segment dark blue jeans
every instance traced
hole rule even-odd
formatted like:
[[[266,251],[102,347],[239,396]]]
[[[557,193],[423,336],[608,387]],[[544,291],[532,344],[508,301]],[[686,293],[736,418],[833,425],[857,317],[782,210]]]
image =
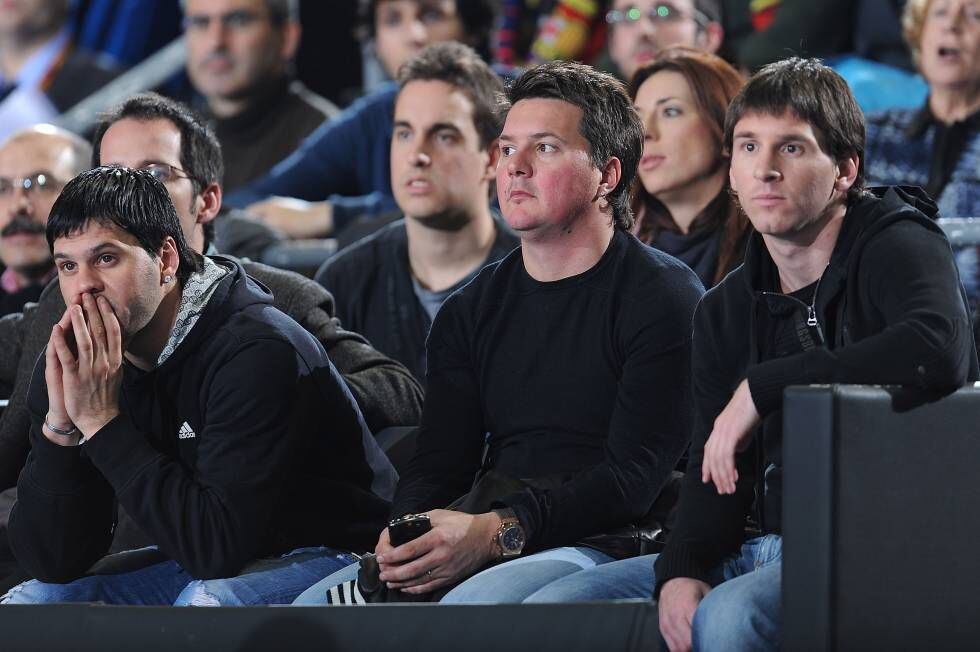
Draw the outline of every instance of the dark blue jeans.
[[[692,629],[694,650],[778,650],[781,619],[781,536],[767,535],[746,541],[739,552],[725,560],[714,569],[709,583],[714,588],[701,602],[695,614]],[[525,603],[553,603],[618,599],[650,599],[653,594],[655,581],[653,565],[657,555],[647,555],[600,565],[574,573],[548,584],[525,599]]]
[[[88,575],[66,584],[56,584],[30,580],[11,589],[0,601],[5,604],[25,604],[71,602],[99,602],[118,605],[242,606],[291,603],[300,593],[325,576],[349,565],[356,559],[353,555],[323,547],[297,549],[277,558],[260,559],[250,563],[237,577],[209,580],[194,580],[175,560],[158,561],[144,567],[117,573]],[[133,558],[154,549],[118,553]]]

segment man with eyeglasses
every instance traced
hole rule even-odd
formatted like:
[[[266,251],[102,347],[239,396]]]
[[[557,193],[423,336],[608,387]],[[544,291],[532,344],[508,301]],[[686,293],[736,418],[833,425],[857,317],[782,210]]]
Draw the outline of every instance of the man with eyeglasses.
[[[687,46],[715,53],[721,45],[724,33],[720,20],[720,8],[717,0],[613,0],[612,9],[606,14],[606,21],[609,26],[609,54],[623,79],[629,81],[640,67],[652,60],[658,51],[671,46]]]
[[[203,107],[222,146],[226,173],[224,186],[230,191],[262,175],[295,150],[305,137],[339,111],[332,103],[306,89],[292,74],[292,61],[299,45],[301,31],[297,0],[182,0],[187,56],[187,72],[195,89],[205,100]]]
[[[91,150],[88,144],[76,135],[49,125],[40,125],[17,132],[0,147],[0,316],[21,311],[25,303],[37,300],[46,284],[56,274],[45,236],[45,227],[50,210],[64,183],[86,169]]]

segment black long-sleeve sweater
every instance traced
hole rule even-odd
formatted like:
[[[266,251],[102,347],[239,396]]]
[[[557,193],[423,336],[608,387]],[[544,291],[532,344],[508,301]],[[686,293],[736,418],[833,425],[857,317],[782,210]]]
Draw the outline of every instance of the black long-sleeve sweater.
[[[38,361],[28,394],[32,450],[18,483],[18,499],[9,518],[11,548],[27,572],[43,581],[64,582],[77,578],[106,552],[111,541],[117,500],[151,540],[197,579],[234,576],[249,560],[309,545],[326,545],[345,550],[369,550],[383,524],[397,475],[367,429],[350,392],[315,338],[271,305],[272,296],[231,260],[214,258],[231,271],[219,283],[200,318],[166,361],[148,372],[125,364],[118,415],[81,446],[63,447],[48,441],[40,431],[47,409],[43,355]]]
[[[657,592],[670,578],[687,577],[706,581],[709,571],[742,544],[747,515],[753,508],[764,531],[780,533],[782,422],[781,407],[784,388],[793,385],[833,383],[894,384],[949,391],[978,378],[978,364],[966,300],[947,238],[935,223],[936,207],[918,188],[880,188],[848,209],[829,264],[814,290],[812,311],[817,323],[800,334],[818,345],[778,358],[773,334],[782,322],[806,323],[810,307],[779,293],[778,272],[759,234],[752,234],[743,265],[705,295],[695,317],[692,363],[694,379],[695,426],[690,459],[681,494],[677,523],[655,565]],[[700,482],[704,448],[716,417],[730,400],[737,385],[745,378],[763,423],[750,448],[735,457],[739,476],[734,495],[718,495],[713,484]]]
[[[428,364],[427,391],[416,453],[398,486],[393,515],[446,506],[468,490],[480,465],[485,433],[490,433],[487,466],[511,477],[527,479],[566,474],[572,479],[556,490],[528,489],[500,500],[514,509],[528,536],[528,551],[568,545],[584,537],[627,525],[647,512],[687,444],[690,431],[690,333],[694,309],[704,289],[694,274],[677,260],[640,243],[633,236],[617,231],[600,261],[587,272],[554,282],[538,282],[526,273],[520,249],[488,268],[448,299],[436,317],[427,342]]]

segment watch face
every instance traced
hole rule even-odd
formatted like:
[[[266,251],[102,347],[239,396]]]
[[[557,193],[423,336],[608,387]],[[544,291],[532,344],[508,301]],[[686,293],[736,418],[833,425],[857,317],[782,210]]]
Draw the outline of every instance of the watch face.
[[[500,544],[504,551],[511,552],[516,552],[521,551],[524,545],[525,541],[523,530],[518,526],[507,527],[501,534],[500,539]]]

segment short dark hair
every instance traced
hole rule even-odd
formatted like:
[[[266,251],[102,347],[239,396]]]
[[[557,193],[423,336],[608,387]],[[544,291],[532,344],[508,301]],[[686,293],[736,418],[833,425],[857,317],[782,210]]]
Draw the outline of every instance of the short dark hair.
[[[179,260],[177,278],[183,285],[193,272],[202,270],[202,257],[191,249],[184,238],[176,211],[166,188],[148,172],[115,166],[105,166],[84,172],[67,183],[52,208],[46,227],[46,237],[52,253],[54,242],[59,238],[82,232],[92,221],[103,226],[115,226],[136,238],[142,248],[152,256],[158,256],[167,236],[175,241]]]
[[[622,82],[612,76],[584,64],[566,61],[551,61],[530,69],[521,75],[508,89],[502,108],[504,112],[521,100],[538,98],[563,100],[582,109],[579,131],[589,144],[593,165],[601,171],[611,157],[619,158],[621,165],[621,179],[606,197],[613,210],[613,223],[617,227],[628,231],[632,226],[634,217],[630,204],[630,188],[636,175],[643,144],[643,130],[637,114]]]
[[[269,14],[270,22],[277,26],[281,26],[288,22],[298,22],[300,17],[299,4],[299,0],[264,0]],[[181,10],[186,13],[186,8],[187,0],[180,0]]]
[[[446,42],[431,45],[403,65],[398,74],[399,89],[404,89],[411,81],[442,81],[461,90],[473,104],[473,121],[480,138],[480,146],[486,150],[501,132],[502,122],[498,109],[499,96],[505,89],[500,79],[471,47],[455,42]]]
[[[497,12],[497,0],[455,0],[456,10],[468,39],[468,42],[484,60],[491,61],[491,35],[495,24]],[[375,17],[378,6],[387,0],[360,0],[359,9],[359,23],[357,34],[359,38],[370,39],[375,38]]]
[[[92,167],[101,166],[101,142],[107,130],[114,124],[124,119],[134,119],[140,121],[163,119],[172,123],[180,133],[180,167],[190,176],[196,195],[201,194],[206,186],[212,183],[221,184],[224,170],[220,143],[207,123],[186,105],[152,92],[135,95],[101,116],[93,137]],[[212,221],[204,225],[205,247],[213,241],[214,225]]]
[[[734,127],[748,113],[781,116],[788,111],[811,126],[821,150],[838,162],[851,155],[858,156],[859,166],[855,182],[848,191],[846,200],[849,204],[863,195],[865,184],[865,124],[863,114],[846,82],[840,75],[817,59],[808,59],[793,57],[769,64],[752,76],[728,107],[725,123],[725,146],[727,151],[732,152]]]

